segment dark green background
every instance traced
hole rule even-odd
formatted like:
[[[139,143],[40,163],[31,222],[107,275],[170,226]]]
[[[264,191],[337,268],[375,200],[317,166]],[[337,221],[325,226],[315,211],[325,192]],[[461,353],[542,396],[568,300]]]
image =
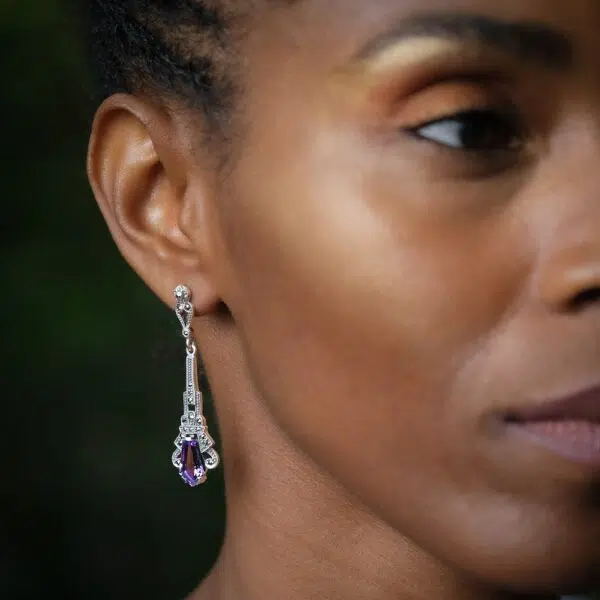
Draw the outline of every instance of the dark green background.
[[[0,213],[2,288],[2,449],[0,565],[0,599],[60,598],[176,600],[191,590],[213,561],[221,538],[224,513],[220,473],[193,491],[185,486],[169,462],[179,421],[184,380],[184,350],[175,316],[148,292],[116,251],[87,185],[84,166],[88,130],[94,107],[94,92],[84,50],[84,28],[73,8],[84,3],[49,0],[0,0],[0,97],[2,209]]]
[[[93,87],[84,50],[84,32],[78,13],[85,0],[0,0],[0,142],[2,205],[0,213],[2,353],[2,418],[0,492],[2,529],[0,539],[0,600],[41,598],[177,600],[187,594],[210,567],[221,541],[224,517],[222,477],[215,474],[204,487],[192,490],[182,484],[170,463],[178,423],[184,380],[184,354],[176,318],[148,292],[117,253],[88,189],[84,166],[88,130],[95,105]]]

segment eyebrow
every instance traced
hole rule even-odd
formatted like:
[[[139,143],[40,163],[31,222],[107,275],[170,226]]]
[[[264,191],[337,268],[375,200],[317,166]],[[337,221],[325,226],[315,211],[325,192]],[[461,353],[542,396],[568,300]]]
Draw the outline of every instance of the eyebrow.
[[[467,13],[433,13],[413,17],[400,21],[391,29],[368,42],[355,56],[353,62],[370,61],[398,42],[417,37],[434,37],[472,43],[490,47],[509,55],[518,60],[553,70],[564,71],[573,65],[573,44],[564,34],[543,24],[529,21],[517,22],[509,22]]]

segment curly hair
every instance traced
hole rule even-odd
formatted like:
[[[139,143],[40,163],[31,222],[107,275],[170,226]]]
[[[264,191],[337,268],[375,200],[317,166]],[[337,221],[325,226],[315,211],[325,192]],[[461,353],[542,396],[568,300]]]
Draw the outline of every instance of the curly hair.
[[[175,96],[190,106],[201,108],[209,128],[221,128],[230,115],[236,93],[236,38],[234,25],[246,14],[261,3],[250,0],[90,0],[89,7],[92,58],[99,80],[103,98],[119,92],[166,96]],[[283,3],[290,3],[295,0],[278,0]]]

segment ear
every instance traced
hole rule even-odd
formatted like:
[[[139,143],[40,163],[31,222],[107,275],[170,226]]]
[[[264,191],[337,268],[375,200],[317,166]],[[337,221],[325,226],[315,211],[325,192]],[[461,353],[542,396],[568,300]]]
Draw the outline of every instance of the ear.
[[[174,306],[173,289],[182,282],[192,290],[194,306],[198,314],[205,314],[215,308],[219,299],[214,269],[214,247],[210,205],[216,189],[209,165],[205,163],[203,172],[200,157],[194,152],[195,139],[201,136],[201,128],[185,113],[173,113],[134,96],[119,94],[108,98],[98,110],[95,117],[89,146],[87,166],[88,176],[96,199],[113,237],[123,256],[154,292],[168,305]]]

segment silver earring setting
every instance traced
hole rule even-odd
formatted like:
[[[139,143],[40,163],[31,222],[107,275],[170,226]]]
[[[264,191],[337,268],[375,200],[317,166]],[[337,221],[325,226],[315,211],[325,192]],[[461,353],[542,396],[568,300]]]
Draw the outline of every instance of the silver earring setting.
[[[214,447],[214,442],[207,430],[206,423],[203,413],[203,397],[198,385],[197,374],[197,348],[191,327],[194,311],[189,288],[184,285],[178,285],[174,292],[176,302],[175,313],[182,327],[182,333],[186,346],[186,388],[183,394],[183,412],[179,429],[179,434],[175,440],[176,449],[172,457],[172,462],[185,483],[192,487],[196,486],[206,481],[208,471],[216,468],[219,463],[219,457]]]

